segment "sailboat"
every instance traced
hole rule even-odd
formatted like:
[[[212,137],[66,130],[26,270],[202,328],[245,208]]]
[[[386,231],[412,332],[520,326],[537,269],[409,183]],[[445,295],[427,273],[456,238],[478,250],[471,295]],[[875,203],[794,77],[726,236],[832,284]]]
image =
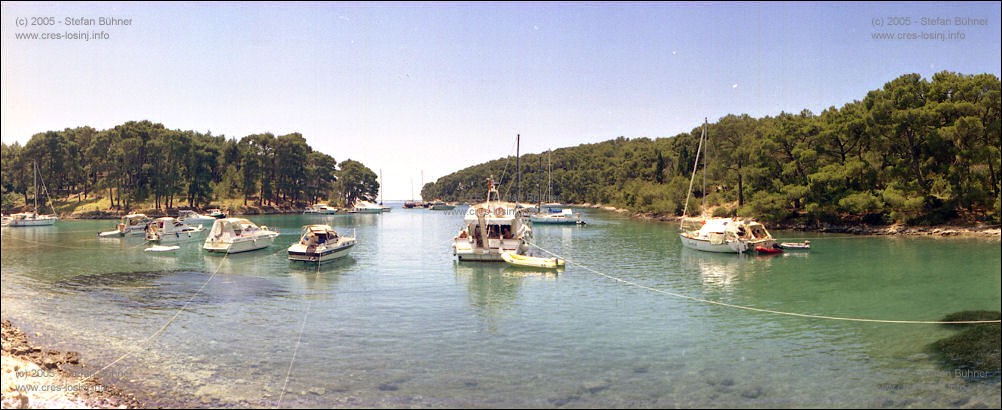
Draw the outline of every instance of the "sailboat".
[[[578,214],[574,214],[572,209],[566,208],[553,208],[548,206],[546,210],[543,207],[542,196],[540,195],[536,213],[530,215],[530,221],[534,224],[551,224],[566,225],[585,224]],[[550,157],[553,155],[551,152],[548,157],[547,188],[547,196],[549,204],[553,204],[552,197],[552,188],[551,177],[552,169]]]
[[[10,215],[7,225],[11,227],[46,226],[52,226],[59,218],[55,215],[42,215],[38,214],[38,184],[40,177],[40,173],[37,166],[37,163],[33,162],[34,184],[34,212],[29,212],[17,213]],[[48,195],[43,180],[42,185],[43,191],[46,192],[46,197],[48,200]],[[55,211],[54,207],[53,212]]]
[[[382,207],[382,213],[391,212],[392,208],[384,205],[383,200],[383,188],[384,182],[382,174],[382,170],[380,168],[380,174],[379,181],[380,185],[379,192],[379,205]]]
[[[680,222],[680,238],[683,246],[696,250],[720,253],[741,253],[761,249],[772,249],[775,241],[764,225],[749,218],[706,217],[705,202],[706,195],[705,180],[706,168],[704,146],[707,140],[707,130],[708,122],[704,118],[704,124],[697,151],[682,218]],[[688,216],[688,204],[701,154],[703,158],[703,199],[701,215],[693,217]]]

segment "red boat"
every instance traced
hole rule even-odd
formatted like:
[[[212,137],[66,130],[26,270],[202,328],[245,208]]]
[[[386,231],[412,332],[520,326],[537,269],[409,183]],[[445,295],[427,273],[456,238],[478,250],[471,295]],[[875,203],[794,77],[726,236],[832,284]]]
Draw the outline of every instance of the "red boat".
[[[783,250],[778,248],[761,246],[757,246],[754,248],[757,253],[762,254],[778,254],[783,252]]]

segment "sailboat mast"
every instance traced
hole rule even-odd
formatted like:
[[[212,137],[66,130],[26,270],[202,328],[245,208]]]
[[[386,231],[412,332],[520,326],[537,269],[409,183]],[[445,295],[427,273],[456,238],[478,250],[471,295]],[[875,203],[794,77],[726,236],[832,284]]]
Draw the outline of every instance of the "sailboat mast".
[[[520,134],[517,134],[516,143],[516,167],[517,171],[516,184],[516,196],[515,198],[516,208],[518,208],[518,204],[520,201],[520,181],[521,177],[520,160],[519,150]]]
[[[537,209],[536,213],[542,212],[542,154],[539,157],[539,174],[537,180],[537,204],[538,202]]]
[[[697,149],[696,157],[694,163],[693,170],[691,176],[682,218],[680,220],[680,231],[684,223],[684,219],[687,214],[688,204],[692,191],[692,187],[696,171],[698,167],[700,158],[700,154],[702,151],[704,141],[706,137],[706,129],[708,121],[704,117],[704,124],[703,128]],[[705,170],[704,172],[704,192],[705,190]],[[705,161],[704,166],[705,168]]]
[[[37,215],[38,211],[38,206],[37,202],[38,192],[37,185],[38,187],[38,173],[37,162],[33,161],[33,185],[34,191],[33,195],[34,203],[34,211]]]

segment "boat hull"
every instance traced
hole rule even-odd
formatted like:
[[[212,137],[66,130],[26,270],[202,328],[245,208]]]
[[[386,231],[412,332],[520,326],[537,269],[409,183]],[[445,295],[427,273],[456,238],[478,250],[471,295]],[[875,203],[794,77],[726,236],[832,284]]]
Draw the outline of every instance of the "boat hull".
[[[583,221],[576,219],[561,218],[539,217],[530,217],[530,221],[534,224],[540,224],[563,225],[570,225],[583,224]]]
[[[337,247],[325,248],[321,250],[310,252],[305,246],[297,244],[292,246],[288,251],[288,260],[312,263],[323,263],[335,260],[347,256],[352,248],[356,245],[352,240],[350,243],[344,244]]]
[[[44,226],[51,226],[56,222],[57,218],[42,218],[38,219],[14,219],[9,222],[8,226],[13,227],[21,227]]]
[[[264,235],[253,238],[241,238],[231,241],[221,241],[205,242],[203,246],[204,250],[215,253],[222,253],[231,254],[252,251],[262,249],[271,246],[277,234],[273,235]]]
[[[755,245],[759,244],[762,242],[731,241],[726,241],[719,243],[713,243],[709,240],[692,238],[684,234],[680,234],[682,245],[688,248],[706,252],[723,253],[743,253],[754,249]]]
[[[552,269],[564,267],[565,263],[564,260],[557,258],[546,258],[532,257],[508,253],[504,253],[501,255],[503,260],[513,266],[519,267]]]

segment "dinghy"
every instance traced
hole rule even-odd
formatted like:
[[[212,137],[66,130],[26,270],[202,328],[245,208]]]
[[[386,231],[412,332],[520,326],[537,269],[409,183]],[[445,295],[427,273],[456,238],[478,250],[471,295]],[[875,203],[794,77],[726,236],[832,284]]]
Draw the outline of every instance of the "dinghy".
[[[505,252],[501,254],[503,260],[511,265],[521,267],[544,268],[550,269],[564,267],[565,261],[559,258],[544,258],[528,256],[509,252]]]

